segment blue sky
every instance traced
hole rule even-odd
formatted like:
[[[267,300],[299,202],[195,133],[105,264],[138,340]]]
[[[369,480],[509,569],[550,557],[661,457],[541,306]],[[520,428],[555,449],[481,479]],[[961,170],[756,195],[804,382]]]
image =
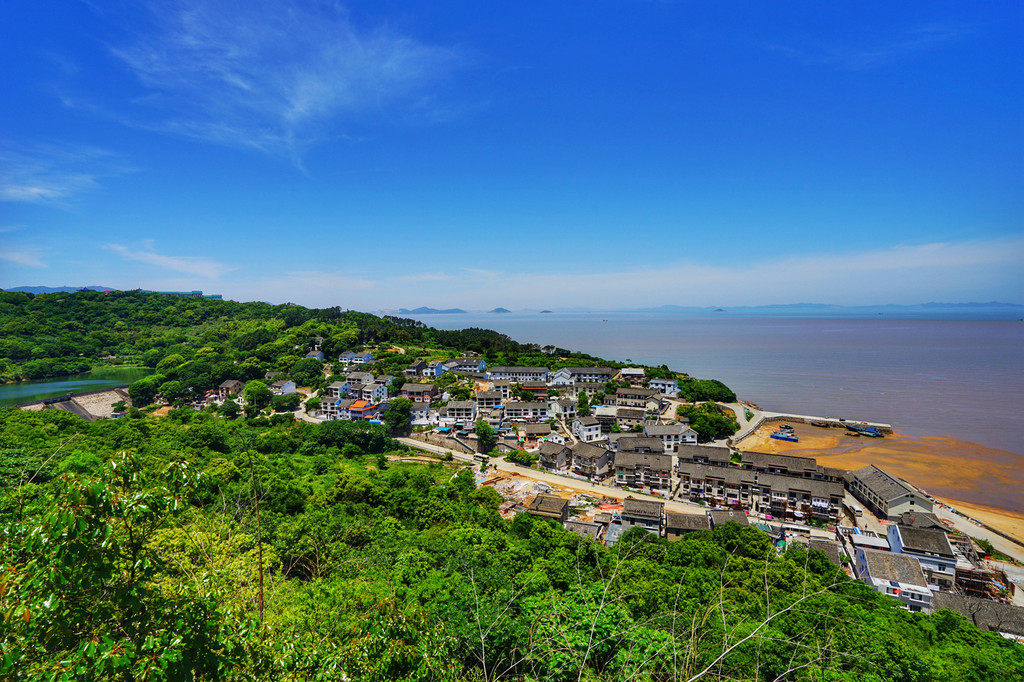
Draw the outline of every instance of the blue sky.
[[[1019,3],[833,3],[600,1],[548,3],[350,3],[271,1],[88,2],[40,1],[0,5],[0,273],[0,287],[80,285],[205,290],[233,298],[374,310],[424,305],[465,308],[582,306],[741,305],[799,302],[853,304],[1024,300],[1024,6]]]

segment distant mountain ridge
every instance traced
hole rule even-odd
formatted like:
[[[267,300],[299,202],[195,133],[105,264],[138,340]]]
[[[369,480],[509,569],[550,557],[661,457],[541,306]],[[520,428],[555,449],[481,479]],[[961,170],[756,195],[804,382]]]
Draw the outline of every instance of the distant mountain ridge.
[[[58,293],[69,293],[85,289],[96,291],[114,290],[114,287],[94,286],[79,287],[69,287],[23,286],[5,289],[5,291],[17,293],[43,294]]]

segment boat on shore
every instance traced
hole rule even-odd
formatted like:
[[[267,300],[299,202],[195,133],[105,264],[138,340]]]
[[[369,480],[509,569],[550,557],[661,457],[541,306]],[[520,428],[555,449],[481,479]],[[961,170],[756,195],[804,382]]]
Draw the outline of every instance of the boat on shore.
[[[795,435],[797,434],[791,432],[782,430],[774,431],[770,436],[770,438],[789,442],[799,442],[799,438]]]
[[[876,438],[881,438],[885,435],[876,427],[859,424],[855,424],[847,422],[845,425],[847,429],[858,434],[859,435]]]

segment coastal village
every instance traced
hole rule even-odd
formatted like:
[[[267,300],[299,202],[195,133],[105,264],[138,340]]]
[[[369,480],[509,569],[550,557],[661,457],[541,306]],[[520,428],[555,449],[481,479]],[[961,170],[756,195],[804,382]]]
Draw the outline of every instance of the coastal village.
[[[799,443],[801,429],[838,429],[854,437],[882,437],[892,429],[886,424],[849,423],[839,419],[765,413],[742,401],[719,406],[743,426],[731,437],[704,443],[683,415],[678,382],[640,367],[563,367],[489,366],[484,358],[471,355],[443,360],[414,359],[400,374],[372,374],[373,350],[350,350],[328,360],[314,338],[305,357],[323,363],[324,375],[336,378],[315,394],[281,372],[265,372],[264,382],[275,396],[294,396],[307,402],[299,417],[308,421],[354,420],[380,423],[395,398],[408,399],[411,434],[400,442],[443,458],[471,463],[479,470],[477,485],[493,487],[505,501],[499,510],[507,519],[521,512],[558,521],[569,531],[611,546],[633,527],[672,540],[730,522],[770,534],[779,550],[796,541],[820,551],[849,575],[898,600],[909,611],[926,613],[946,607],[961,612],[982,628],[1024,642],[1024,595],[1015,583],[1023,578],[1018,566],[990,560],[981,544],[950,518],[949,509],[923,491],[871,464],[855,472],[817,464],[816,459],[755,448],[762,442]],[[244,403],[245,381],[230,378],[195,402],[196,410],[231,399]],[[53,399],[24,407],[28,409],[65,409],[85,417],[110,416],[110,410],[85,411],[77,398]],[[128,395],[119,390],[111,394],[124,403]],[[494,446],[483,447],[489,431]]]

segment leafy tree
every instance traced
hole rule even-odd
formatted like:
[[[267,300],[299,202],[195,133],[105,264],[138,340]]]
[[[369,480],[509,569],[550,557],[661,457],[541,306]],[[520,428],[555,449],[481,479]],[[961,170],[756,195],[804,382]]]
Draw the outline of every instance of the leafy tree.
[[[680,406],[677,410],[677,414],[688,419],[692,429],[697,432],[699,440],[707,441],[732,435],[739,429],[738,423],[733,419],[727,416],[722,408],[715,403],[709,402],[696,406]]]
[[[586,392],[581,390],[578,394],[577,399],[577,414],[582,417],[590,416],[590,404],[588,400]]]
[[[143,407],[153,402],[154,399],[159,390],[160,385],[164,382],[165,376],[158,374],[154,374],[139,380],[130,385],[128,391],[134,407]]]
[[[473,392],[467,387],[455,387],[450,389],[450,392],[452,400],[464,401],[473,399]]]
[[[256,380],[251,380],[245,384],[243,394],[247,405],[253,405],[258,409],[262,409],[270,405],[274,393],[262,381]]]
[[[188,396],[190,391],[182,382],[173,380],[165,382],[160,386],[159,391],[165,401],[173,404],[185,400]]]
[[[477,437],[480,452],[485,453],[489,453],[494,447],[497,441],[496,432],[486,421],[481,420],[476,423],[475,429],[475,433]]]
[[[148,547],[156,530],[169,521],[181,504],[189,479],[180,465],[167,469],[159,486],[150,489],[137,487],[142,471],[136,459],[124,457],[97,481],[60,479],[39,518],[7,526],[0,556],[0,568],[5,586],[0,602],[7,616],[0,625],[0,640],[6,655],[0,661],[0,676],[5,678],[56,679],[70,675],[77,679],[157,679],[219,678],[229,652],[241,641],[227,629],[214,603],[205,594],[158,590],[153,582],[161,569],[161,557]]]
[[[179,354],[172,354],[165,357],[157,363],[156,367],[157,371],[166,373],[166,370],[178,367],[185,363],[185,358]]]
[[[319,385],[323,379],[323,367],[322,363],[314,358],[304,358],[293,365],[290,370],[290,377],[298,385],[305,386]]]
[[[506,461],[526,466],[530,466],[540,459],[537,454],[532,454],[523,449],[519,449],[509,453],[505,457]]]
[[[239,415],[240,409],[239,404],[232,398],[228,397],[221,405],[220,410],[221,415],[228,419],[234,419]]]
[[[392,399],[383,417],[383,421],[387,426],[390,433],[396,433],[408,430],[411,420],[411,414],[413,403],[410,399],[400,397]]]
[[[274,395],[271,402],[274,412],[293,412],[298,409],[301,403],[301,396],[297,394]]]

